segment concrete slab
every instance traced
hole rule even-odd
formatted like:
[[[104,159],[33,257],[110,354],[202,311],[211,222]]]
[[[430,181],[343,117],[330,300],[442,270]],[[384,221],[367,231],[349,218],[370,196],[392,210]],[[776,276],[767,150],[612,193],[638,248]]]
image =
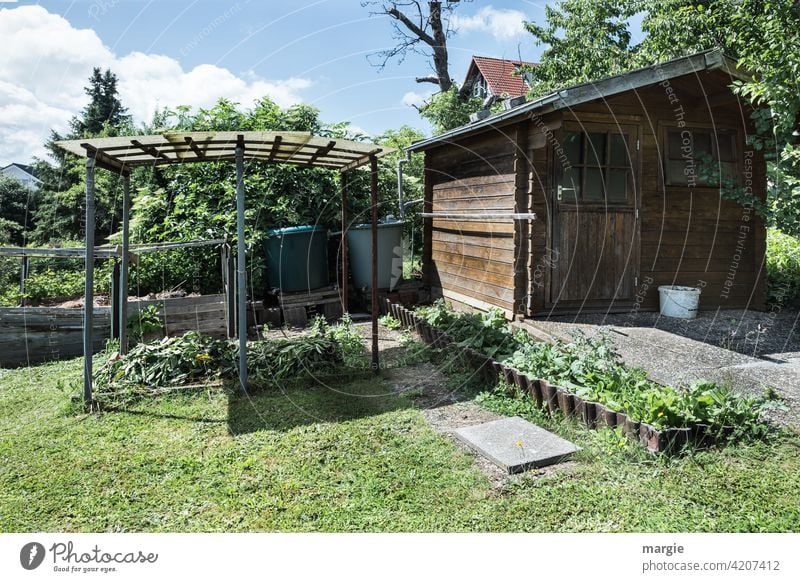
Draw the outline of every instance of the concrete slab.
[[[519,417],[509,417],[472,426],[459,428],[452,432],[455,437],[511,474],[522,472],[528,469],[542,467],[560,462],[579,449],[576,445]]]

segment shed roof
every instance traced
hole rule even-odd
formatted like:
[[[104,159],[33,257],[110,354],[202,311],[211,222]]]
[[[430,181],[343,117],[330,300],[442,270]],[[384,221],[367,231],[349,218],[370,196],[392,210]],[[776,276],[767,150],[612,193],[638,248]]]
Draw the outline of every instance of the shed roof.
[[[125,172],[137,166],[234,160],[237,146],[243,146],[245,159],[312,167],[324,167],[344,171],[367,163],[372,156],[379,157],[395,150],[391,148],[362,142],[313,136],[307,132],[229,132],[173,132],[160,134],[81,139],[56,142],[58,146],[65,151],[81,156],[95,155],[97,165],[113,171]]]
[[[515,74],[522,65],[536,66],[536,63],[514,60],[509,60],[490,57],[473,56],[465,80],[465,85],[475,69],[481,73],[491,91],[495,95],[506,93],[512,97],[526,95],[528,88],[522,75]]]
[[[603,98],[648,86],[668,79],[709,70],[721,70],[736,78],[745,79],[749,76],[736,66],[736,61],[718,49],[713,49],[598,80],[580,84],[550,93],[513,108],[417,142],[405,149],[410,152],[425,150],[442,143],[449,143],[458,138],[501,126],[525,116],[533,116]]]

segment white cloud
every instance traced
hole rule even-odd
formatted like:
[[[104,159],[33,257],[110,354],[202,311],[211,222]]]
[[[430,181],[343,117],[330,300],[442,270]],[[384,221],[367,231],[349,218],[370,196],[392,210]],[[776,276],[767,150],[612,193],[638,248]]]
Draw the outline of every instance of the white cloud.
[[[460,32],[471,32],[475,31],[488,33],[500,41],[509,40],[525,33],[523,22],[527,18],[523,12],[511,9],[496,9],[490,5],[482,8],[472,16],[462,16],[454,13],[451,23],[454,29]]]
[[[415,92],[411,91],[404,94],[402,98],[402,103],[407,106],[412,106],[419,107],[434,93],[430,92]]]
[[[182,106],[209,107],[222,96],[250,107],[256,99],[267,95],[283,108],[301,101],[300,93],[311,85],[311,81],[303,78],[267,80],[250,71],[239,75],[217,65],[203,64],[186,71],[174,57],[136,52],[119,56],[106,46],[92,29],[75,29],[66,19],[39,6],[24,6],[10,9],[0,9],[0,35],[4,46],[0,76],[0,166],[12,162],[28,162],[34,156],[44,156],[42,144],[49,134],[50,128],[65,132],[70,117],[79,113],[88,100],[83,89],[95,65],[111,69],[119,78],[120,99],[137,122],[149,121],[156,108]]]

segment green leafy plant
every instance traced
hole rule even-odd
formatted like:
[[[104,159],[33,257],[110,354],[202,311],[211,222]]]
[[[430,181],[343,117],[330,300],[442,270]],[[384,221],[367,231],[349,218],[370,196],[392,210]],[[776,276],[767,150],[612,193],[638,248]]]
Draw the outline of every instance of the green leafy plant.
[[[133,341],[140,341],[149,334],[162,331],[165,327],[161,317],[158,305],[148,305],[129,317],[127,325],[130,337]]]
[[[391,315],[387,314],[379,318],[379,323],[385,327],[391,330],[395,330],[400,329],[401,325],[402,325],[400,321]]]

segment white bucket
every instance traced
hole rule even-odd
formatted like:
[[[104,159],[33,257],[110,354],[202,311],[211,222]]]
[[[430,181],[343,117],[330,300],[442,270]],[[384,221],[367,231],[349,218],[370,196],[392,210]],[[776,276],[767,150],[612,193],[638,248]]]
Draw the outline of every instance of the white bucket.
[[[665,316],[678,318],[691,319],[695,318],[697,314],[701,290],[699,288],[682,286],[668,285],[663,285],[658,287],[660,300],[660,313]]]

